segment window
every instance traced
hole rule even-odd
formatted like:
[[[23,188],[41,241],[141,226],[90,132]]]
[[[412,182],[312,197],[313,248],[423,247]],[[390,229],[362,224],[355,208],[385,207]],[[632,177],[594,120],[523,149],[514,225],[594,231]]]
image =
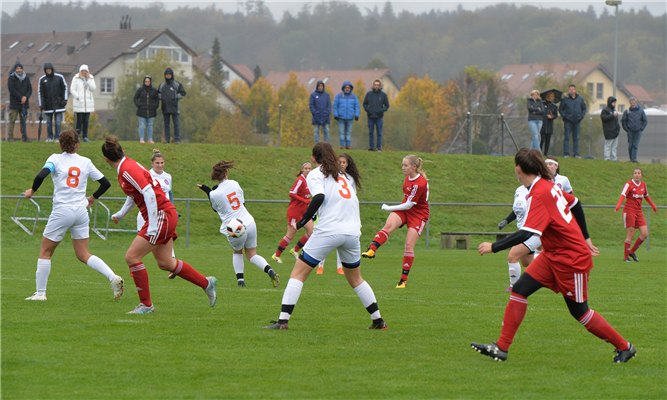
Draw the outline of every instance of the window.
[[[603,99],[603,88],[604,84],[602,83],[597,83],[597,87],[596,96],[597,99]]]
[[[88,46],[90,42],[86,40],[76,51],[79,52],[83,50],[84,48]]]
[[[8,47],[8,49],[12,49],[21,42],[19,41],[21,40],[14,42],[13,44]]]
[[[308,82],[306,85],[307,86],[311,85],[316,79],[316,77],[312,77]]]
[[[37,52],[41,52],[47,48],[50,44],[51,43],[47,43],[45,44],[37,50]]]
[[[187,63],[188,61],[189,63],[189,58],[187,52],[185,51],[181,51],[181,62]]]
[[[114,91],[114,78],[101,78],[100,83],[100,93],[109,94],[113,93]]]
[[[594,92],[594,83],[587,83],[587,87],[588,93],[592,96]]]
[[[540,70],[533,75],[536,77],[537,77],[545,75],[548,71],[546,70]]]
[[[323,83],[326,84],[327,82],[330,78],[331,77],[326,77],[323,79]]]
[[[546,77],[548,78],[550,78],[556,73],[552,72]]]
[[[566,72],[563,78],[564,79],[566,79],[571,78],[577,75],[579,71],[577,70],[570,70]]]
[[[61,45],[62,47],[62,42],[58,42],[50,51],[49,49],[49,52],[53,52],[59,48]]]
[[[526,74],[522,76],[521,80],[523,81],[527,79],[530,75],[530,73],[526,73]]]
[[[506,73],[508,74],[504,74],[501,78],[501,80],[506,81],[510,79],[515,74],[511,73]]]
[[[141,38],[143,39],[140,39],[131,46],[129,47],[132,49],[136,48],[139,45],[144,41],[145,41],[145,38]]]
[[[618,112],[622,113],[623,112],[625,107],[623,106],[625,105],[618,105]]]
[[[35,43],[31,43],[20,53],[24,53],[26,52],[35,45],[33,44]]]

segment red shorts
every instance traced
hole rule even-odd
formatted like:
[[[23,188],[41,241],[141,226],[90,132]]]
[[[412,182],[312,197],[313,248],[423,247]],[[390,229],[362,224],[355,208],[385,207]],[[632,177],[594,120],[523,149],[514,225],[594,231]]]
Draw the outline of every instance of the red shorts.
[[[628,212],[623,212],[623,218],[624,228],[631,227],[638,228],[642,226],[646,226],[647,224],[641,211],[632,211]]]
[[[414,228],[421,237],[422,232],[426,225],[427,220],[423,220],[419,217],[411,213],[406,212],[404,209],[400,211],[392,211],[401,218],[402,223],[400,227],[407,225],[408,228]]]
[[[287,220],[287,225],[289,226],[299,221],[300,221],[300,217],[299,219],[293,218],[288,217]]]
[[[527,273],[536,280],[556,293],[563,293],[564,296],[579,303],[586,301],[588,293],[588,281],[589,273],[593,266],[592,260],[588,259],[586,268],[582,270],[577,270],[568,265],[564,265],[549,259],[550,255],[543,252],[536,258],[530,264],[524,272]]]
[[[152,236],[147,236],[148,222],[147,220],[137,235],[144,238],[152,244],[159,245],[167,244],[170,239],[176,240],[179,236],[175,232],[178,220],[178,214],[175,208],[172,208],[166,211],[158,210],[158,221],[157,225],[158,231],[156,235]]]

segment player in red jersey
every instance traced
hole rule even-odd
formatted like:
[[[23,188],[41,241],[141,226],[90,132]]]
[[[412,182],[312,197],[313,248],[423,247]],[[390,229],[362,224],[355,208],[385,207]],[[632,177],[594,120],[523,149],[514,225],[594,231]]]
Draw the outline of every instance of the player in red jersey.
[[[273,260],[279,263],[283,263],[280,257],[283,252],[297,232],[292,225],[299,221],[307,209],[310,202],[310,192],[307,185],[306,178],[312,167],[311,162],[304,162],[301,167],[299,173],[296,173],[297,179],[289,193],[290,201],[287,213],[287,222],[288,226],[286,235],[282,239],[276,251],[272,256]],[[311,221],[304,226],[306,233],[300,239],[298,243],[290,252],[294,257],[298,259],[298,254],[300,250],[306,243],[313,231],[313,222]]]
[[[639,261],[635,254],[636,251],[646,239],[649,234],[646,222],[643,215],[641,205],[644,197],[656,213],[658,209],[649,196],[646,185],[642,180],[643,176],[643,172],[640,168],[636,168],[633,173],[633,179],[627,182],[624,187],[617,205],[614,210],[618,212],[625,198],[625,204],[623,212],[623,222],[627,232],[627,237],[624,243],[624,261],[631,262],[631,259],[637,262]],[[640,230],[640,236],[632,247],[632,242],[636,227]]]
[[[152,252],[160,269],[170,272],[202,288],[208,296],[211,308],[216,304],[216,292],[215,288],[217,281],[215,277],[204,277],[186,262],[172,258],[173,241],[178,237],[175,231],[178,220],[176,209],[162,189],[159,182],[139,163],[126,157],[117,137],[110,135],[105,140],[102,150],[106,162],[118,172],[119,183],[124,193],[128,196],[125,204],[120,211],[112,216],[114,223],[118,223],[136,203],[139,208],[145,223],[132,243],[125,256],[139,295],[140,304],[127,314],[145,314],[154,312],[154,307],[150,297],[148,274],[142,261],[143,257]]]
[[[522,148],[515,157],[515,171],[520,183],[529,188],[528,207],[525,223],[520,230],[508,237],[493,244],[485,242],[479,245],[479,255],[503,250],[527,241],[534,235],[539,235],[544,249],[541,256],[532,262],[513,287],[511,297],[505,311],[501,335],[497,343],[493,342],[488,344],[470,343],[473,349],[498,361],[506,361],[508,350],[527,310],[527,298],[542,287],[547,287],[557,293],[562,293],[571,315],[581,323],[592,334],[614,345],[616,349],[615,362],[626,362],[635,356],[637,350],[611,327],[603,317],[589,308],[587,303],[588,289],[588,274],[593,267],[592,255],[598,255],[598,250],[592,244],[591,240],[583,238],[586,227],[582,206],[575,197],[562,191],[559,186],[550,181],[551,173],[545,164],[539,150]]]
[[[414,248],[429,218],[429,206],[428,202],[429,192],[428,179],[422,170],[423,160],[415,155],[408,155],[402,161],[402,169],[406,177],[403,185],[404,199],[400,205],[394,206],[382,205],[382,210],[393,212],[388,217],[384,227],[375,236],[367,252],[361,253],[364,258],[374,258],[376,250],[387,241],[389,235],[396,229],[406,225],[408,230],[406,236],[402,275],[396,288],[405,288],[414,259]]]

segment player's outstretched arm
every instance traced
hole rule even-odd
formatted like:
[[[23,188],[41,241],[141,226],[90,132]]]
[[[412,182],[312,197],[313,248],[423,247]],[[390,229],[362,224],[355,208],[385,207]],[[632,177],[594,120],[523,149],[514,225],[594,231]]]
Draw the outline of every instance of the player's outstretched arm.
[[[648,195],[648,193],[645,198],[646,198],[647,201],[652,208],[655,214],[657,211],[657,206],[656,206]]]
[[[129,196],[128,196],[121,210],[114,214],[113,214],[111,218],[112,218],[113,222],[117,224],[132,208],[135,204],[133,198]]]
[[[390,206],[386,204],[382,205],[381,209],[385,211],[397,211],[408,210],[412,208],[415,204],[414,202],[410,201],[405,201],[407,202],[394,206]]]
[[[296,223],[296,224],[292,226],[299,230],[304,226],[310,221],[322,204],[326,196],[322,193],[319,193],[312,197],[309,205],[301,220]]]
[[[89,203],[87,207],[88,208],[90,208],[94,202],[102,196],[111,186],[111,184],[106,177],[103,177],[97,181],[100,185],[98,188],[98,190],[94,192],[91,196],[87,197],[88,203]]]
[[[625,196],[623,193],[620,197],[620,198],[616,207],[615,208],[615,212],[618,212],[625,198]]]
[[[42,184],[44,179],[51,173],[50,169],[45,167],[38,173],[33,182],[32,188],[25,191],[24,194],[27,199],[31,198],[41,185]]]

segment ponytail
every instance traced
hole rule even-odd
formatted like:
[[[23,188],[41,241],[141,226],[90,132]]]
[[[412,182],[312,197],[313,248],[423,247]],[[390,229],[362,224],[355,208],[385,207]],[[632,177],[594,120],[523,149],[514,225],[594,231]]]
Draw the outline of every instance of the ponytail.
[[[428,181],[427,175],[425,173],[422,169],[423,163],[424,162],[422,158],[418,157],[415,155],[408,155],[404,158],[410,159],[409,160],[416,168],[416,172],[420,174]]]
[[[553,176],[543,160],[541,152],[537,149],[522,148],[515,156],[515,165],[520,166],[523,172],[528,175],[537,175],[548,180],[552,180]]]
[[[312,155],[316,162],[320,164],[321,170],[325,178],[331,175],[335,179],[337,179],[339,175],[339,168],[338,160],[332,146],[326,142],[318,142],[313,148]]]
[[[114,135],[108,135],[105,140],[102,146],[102,151],[104,156],[111,161],[115,162],[121,160],[125,155],[118,138]]]

